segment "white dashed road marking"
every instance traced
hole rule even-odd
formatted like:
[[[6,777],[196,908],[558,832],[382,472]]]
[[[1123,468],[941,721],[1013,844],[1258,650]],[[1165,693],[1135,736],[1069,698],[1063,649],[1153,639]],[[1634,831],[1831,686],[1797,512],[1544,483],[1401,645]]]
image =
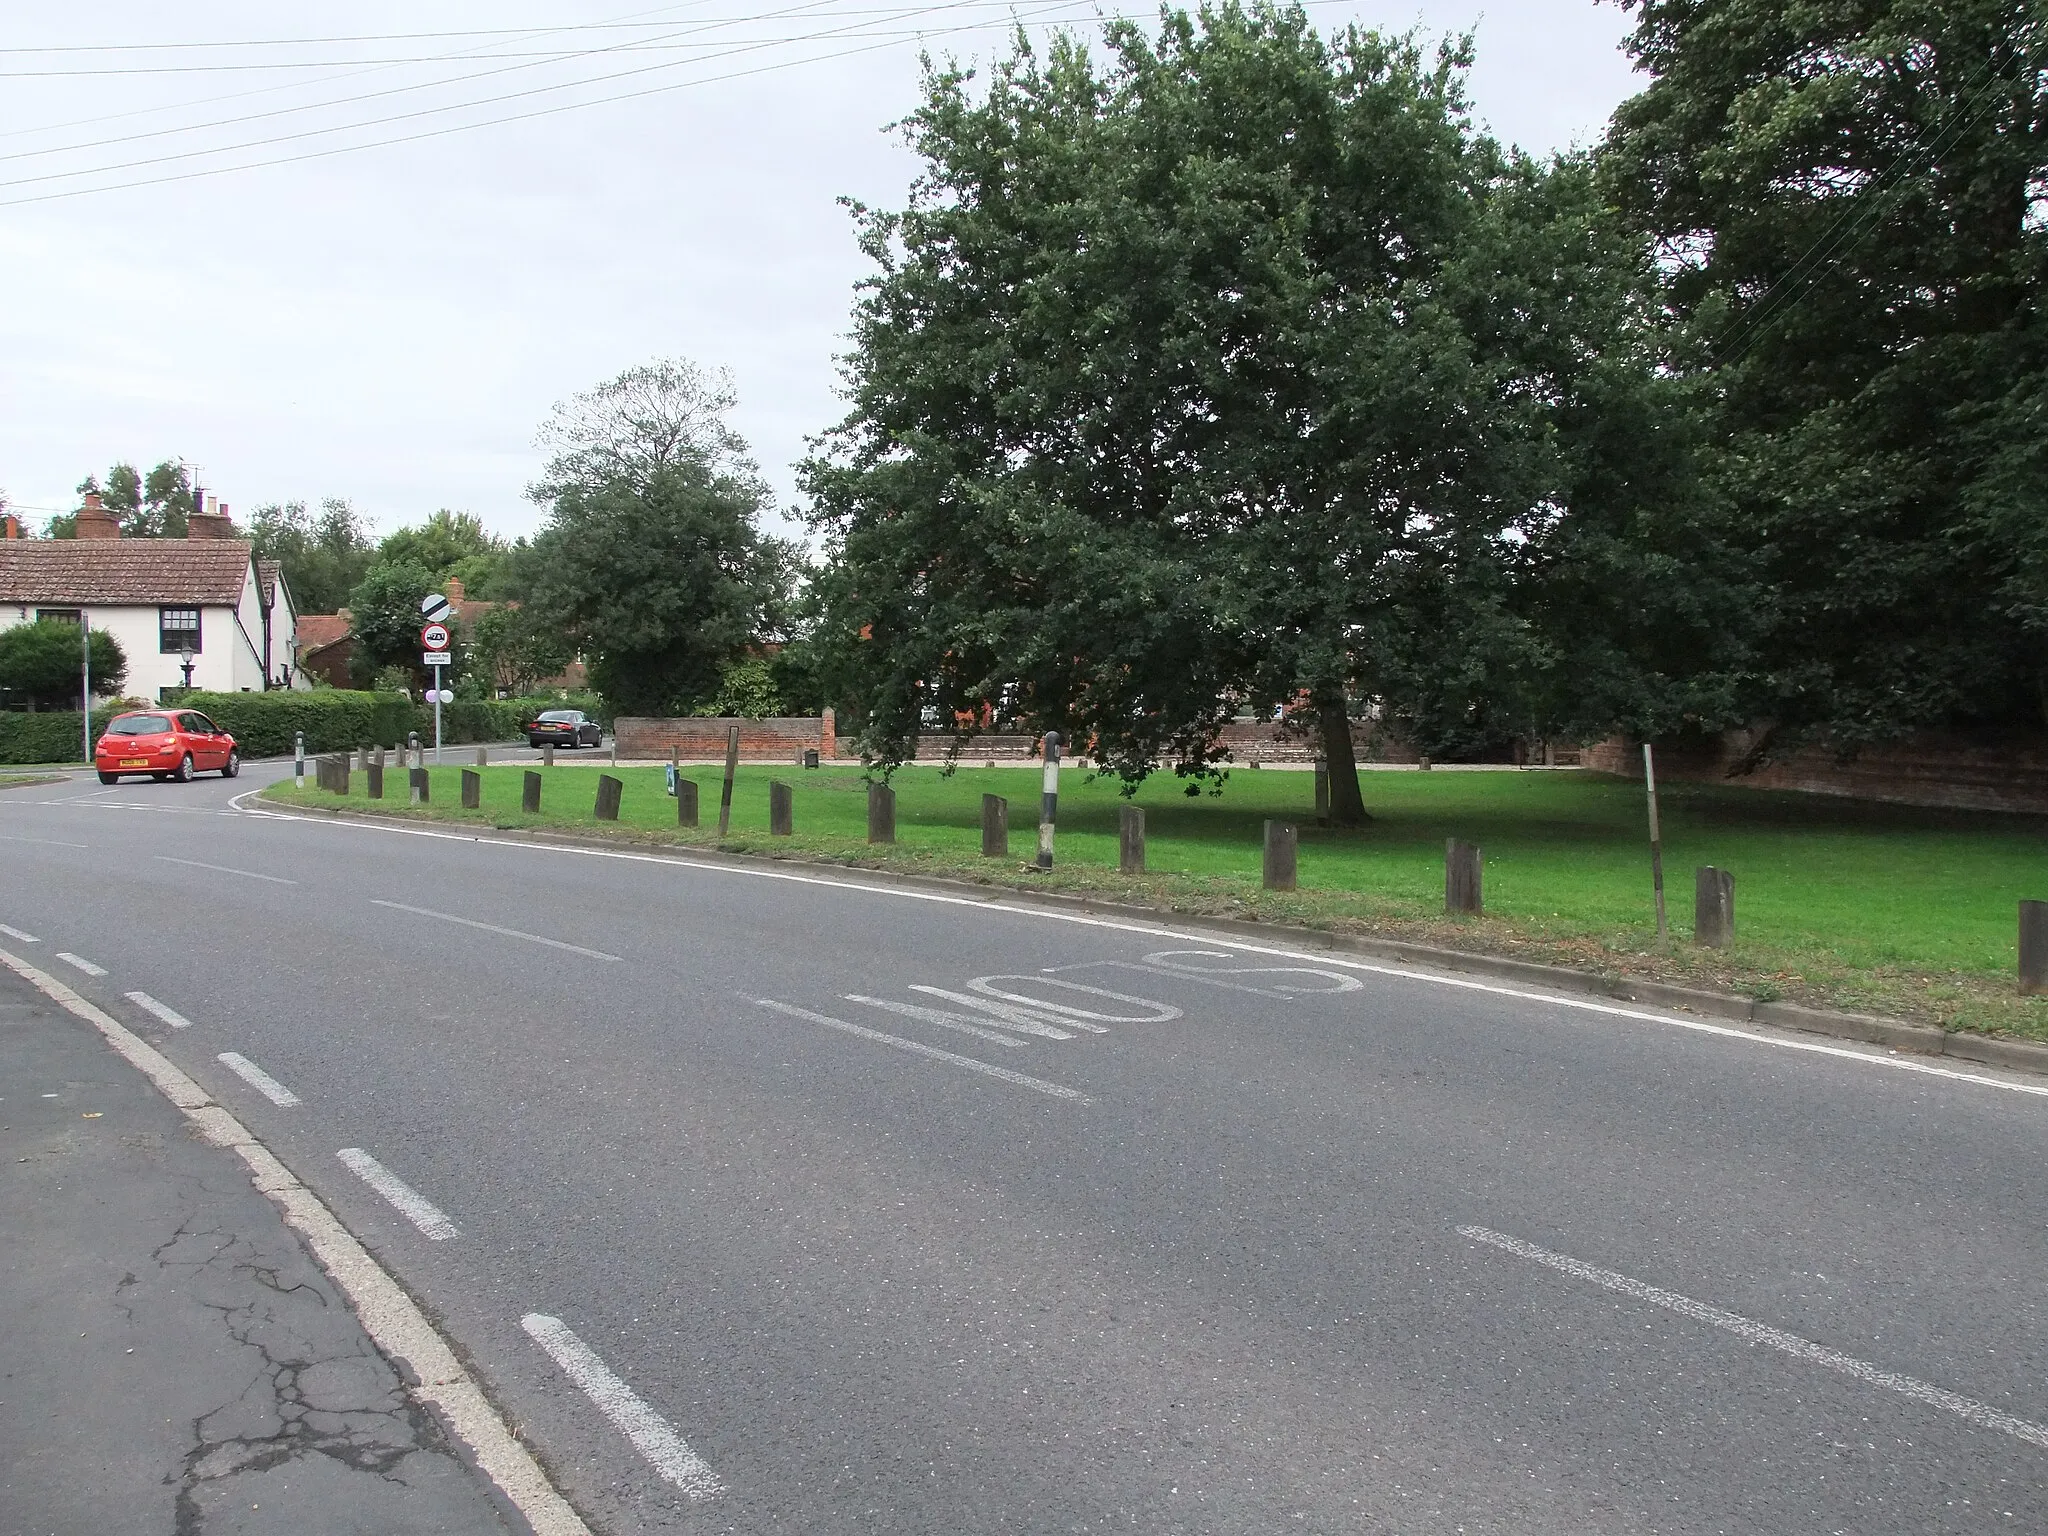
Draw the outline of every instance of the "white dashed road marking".
[[[0,835],[0,841],[7,841],[84,850],[90,846],[71,842],[28,837]]]
[[[759,1006],[902,1050],[945,1062],[1059,1098],[1088,1103],[1087,1096],[1074,1089],[1055,1084],[985,1062],[877,1031],[805,1009],[768,999],[755,999]]]
[[[437,1241],[455,1238],[460,1234],[450,1219],[437,1207],[388,1170],[371,1155],[359,1148],[343,1148],[338,1153],[339,1159],[404,1215],[429,1238]]]
[[[188,1028],[192,1026],[192,1021],[144,992],[132,991],[125,994],[128,1000],[147,1011],[172,1028]]]
[[[674,1429],[617,1376],[558,1318],[533,1312],[522,1319],[522,1327],[664,1477],[695,1502],[717,1498],[725,1490],[712,1468],[683,1441]]]
[[[0,924],[0,933],[24,943],[39,943],[40,941],[36,936],[5,924]]]
[[[1459,1234],[1577,1278],[1727,1331],[1753,1344],[1760,1344],[1954,1414],[1977,1426],[1992,1429],[2048,1449],[2048,1426],[2024,1420],[1989,1405],[1847,1355],[1774,1327],[1615,1272],[1599,1268],[1483,1227],[1460,1226]]]
[[[159,855],[155,857],[159,861],[278,884],[295,885],[300,883],[292,879],[235,868],[170,856]]]
[[[235,1052],[222,1052],[216,1058],[280,1107],[293,1107],[301,1104],[299,1097],[246,1058]]]
[[[380,899],[372,899],[372,904],[523,940],[609,962],[622,962],[621,956],[513,929],[433,910]]]
[[[58,952],[55,957],[90,976],[102,977],[108,974],[106,970],[92,962],[69,952]]]

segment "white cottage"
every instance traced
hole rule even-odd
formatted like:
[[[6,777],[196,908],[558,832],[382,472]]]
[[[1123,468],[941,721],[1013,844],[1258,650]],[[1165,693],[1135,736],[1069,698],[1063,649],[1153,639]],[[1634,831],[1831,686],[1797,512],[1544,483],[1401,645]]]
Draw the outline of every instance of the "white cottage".
[[[192,687],[229,692],[311,687],[296,663],[296,617],[286,582],[273,563],[256,561],[251,543],[237,538],[224,510],[193,515],[186,539],[125,538],[97,495],[86,496],[74,539],[0,539],[0,628],[51,616],[112,633],[128,658],[124,694],[158,700],[163,689],[184,686],[188,660]]]

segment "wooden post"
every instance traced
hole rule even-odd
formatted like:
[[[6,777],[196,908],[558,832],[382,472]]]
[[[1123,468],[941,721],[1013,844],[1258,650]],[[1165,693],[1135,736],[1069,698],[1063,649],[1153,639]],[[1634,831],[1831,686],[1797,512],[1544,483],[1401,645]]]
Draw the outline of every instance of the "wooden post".
[[[1119,810],[1119,868],[1121,873],[1130,875],[1145,873],[1145,814],[1142,808],[1126,805]]]
[[[699,825],[699,795],[697,782],[686,777],[679,777],[677,783],[677,826],[695,828]]]
[[[1477,915],[1483,912],[1483,853],[1482,848],[1451,838],[1446,846],[1446,867],[1445,908],[1447,913]]]
[[[372,765],[380,770],[385,766],[385,749],[380,745],[374,749]]]
[[[869,844],[893,844],[895,840],[895,795],[893,789],[885,783],[869,783],[868,790],[867,838]]]
[[[1696,870],[1695,943],[1701,946],[1719,948],[1726,947],[1733,939],[1735,926],[1734,907],[1734,885],[1732,872],[1703,865]]]
[[[1318,754],[1314,764],[1315,815],[1319,824],[1327,824],[1330,817],[1331,801],[1329,768],[1325,759]]]
[[[430,783],[429,770],[422,766],[409,769],[411,804],[430,804]]]
[[[333,787],[336,794],[343,796],[348,795],[350,779],[349,758],[347,754],[343,753],[335,759],[334,782]]]
[[[2023,900],[2019,904],[2019,989],[2023,994],[2032,995],[2048,992],[2048,901]]]
[[[555,750],[553,742],[543,744],[541,749],[542,755],[541,759],[543,767],[550,768],[554,767],[554,756]]]
[[[476,748],[475,757],[475,765],[477,769],[481,769],[488,765],[488,747],[480,745]]]
[[[381,800],[383,796],[383,783],[384,767],[380,751],[366,770],[368,799]]]
[[[731,802],[739,750],[739,726],[735,724],[729,728],[727,748],[722,786],[718,828],[718,836],[723,839],[729,830]]]
[[[802,767],[813,770],[820,768],[820,752],[818,748],[805,749],[802,755]]]
[[[1297,827],[1290,822],[1268,820],[1264,823],[1263,882],[1265,889],[1289,891],[1296,889],[1298,840]]]
[[[791,787],[784,782],[771,780],[769,786],[770,836],[793,836],[793,799]]]
[[[614,821],[618,819],[623,782],[607,773],[599,776],[594,812],[596,819]]]
[[[461,806],[466,809],[480,809],[481,775],[473,769],[462,769],[461,774]]]
[[[522,813],[531,815],[539,813],[541,807],[542,775],[534,770],[526,770],[523,776],[522,799]]]
[[[1004,858],[1008,857],[1007,800],[1003,797],[991,794],[983,794],[981,804],[981,852],[983,857]]]
[[[1657,935],[1661,941],[1667,934],[1667,920],[1661,854],[1661,839],[1658,801],[1654,770],[1653,749],[1646,741],[1643,750],[1648,806],[1651,854]]]

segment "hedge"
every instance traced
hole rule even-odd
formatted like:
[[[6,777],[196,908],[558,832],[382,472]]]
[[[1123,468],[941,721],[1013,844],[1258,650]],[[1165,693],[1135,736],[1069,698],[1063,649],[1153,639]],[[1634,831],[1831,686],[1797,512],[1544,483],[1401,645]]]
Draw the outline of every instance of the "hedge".
[[[52,711],[31,713],[0,712],[0,765],[80,762],[83,723],[79,711]],[[118,709],[94,710],[95,733],[102,731]]]
[[[198,710],[235,737],[245,758],[289,756],[301,731],[309,752],[341,751],[368,745],[395,747],[413,730],[425,744],[433,740],[433,707],[397,694],[323,688],[309,692],[216,693],[194,690],[170,706]],[[78,762],[82,723],[78,711],[0,714],[0,764]],[[509,742],[521,739],[525,723],[541,710],[565,706],[554,697],[516,700],[459,701],[442,706],[443,742],[450,744]],[[96,735],[120,709],[94,711]]]

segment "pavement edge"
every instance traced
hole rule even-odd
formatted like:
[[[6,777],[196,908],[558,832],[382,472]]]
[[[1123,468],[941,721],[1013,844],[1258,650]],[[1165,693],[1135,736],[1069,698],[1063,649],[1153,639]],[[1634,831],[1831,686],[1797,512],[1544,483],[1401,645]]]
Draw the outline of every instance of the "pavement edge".
[[[201,1086],[140,1037],[58,979],[2,949],[0,962],[66,1011],[89,1024],[193,1123],[209,1143],[235,1152],[250,1169],[253,1186],[273,1201],[350,1303],[366,1332],[385,1354],[403,1363],[412,1373],[411,1395],[431,1408],[536,1536],[592,1536],[588,1527],[556,1489],[415,1302],[317,1196],[227,1110],[215,1103]]]
[[[240,806],[242,798],[262,799],[260,790],[236,797],[236,808],[264,816],[322,818],[368,825],[411,826],[471,840],[635,853],[685,864],[699,862],[768,870],[795,867],[863,877],[876,883],[941,892],[992,903],[1010,901],[1251,939],[1545,987],[1565,994],[1643,1003],[1772,1029],[1814,1034],[1920,1054],[1949,1056],[1976,1064],[2048,1076],[2048,1046],[1899,1020],[1758,1000],[1739,995],[1403,941],[1241,918],[1192,914],[1081,895],[973,882],[797,856],[766,856],[539,829],[499,829],[372,811],[269,803],[257,811]]]

